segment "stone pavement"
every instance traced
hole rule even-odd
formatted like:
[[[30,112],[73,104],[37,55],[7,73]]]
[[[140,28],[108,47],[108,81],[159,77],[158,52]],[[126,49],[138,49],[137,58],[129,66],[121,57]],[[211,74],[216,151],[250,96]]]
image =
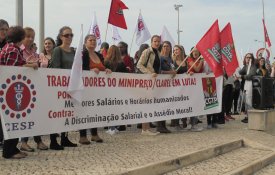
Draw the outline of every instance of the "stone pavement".
[[[259,131],[248,130],[247,125],[240,122],[241,117],[237,115],[237,120],[228,122],[224,125],[219,125],[219,129],[206,129],[202,132],[183,131],[179,132],[175,131],[170,134],[163,134],[156,136],[142,136],[139,129],[135,127],[128,127],[126,132],[124,131],[112,136],[105,133],[103,129],[99,130],[99,135],[104,139],[104,143],[93,143],[90,145],[81,145],[75,148],[67,148],[63,151],[55,151],[51,150],[45,151],[40,151],[36,150],[34,153],[30,153],[27,158],[19,160],[7,160],[0,157],[0,174],[20,175],[22,174],[26,175],[30,174],[35,175],[46,175],[50,174],[55,175],[98,175],[117,174],[133,168],[168,159],[171,159],[186,154],[217,145],[229,142],[233,140],[245,138],[263,145],[267,147],[274,148],[275,142],[275,136],[270,135]],[[244,150],[237,150],[228,157],[222,155],[220,161],[215,161],[211,162],[211,171],[199,164],[197,167],[188,169],[188,174],[200,174],[202,168],[204,175],[213,174],[213,172],[219,172],[219,167],[234,167],[238,163],[240,154],[236,153],[241,151],[241,157],[249,160],[253,157],[262,156],[263,150],[256,151],[254,150],[246,149]],[[258,172],[258,175],[275,174],[275,163]],[[78,142],[79,136],[78,132],[71,132],[69,136],[73,142]],[[49,136],[44,136],[45,143],[49,145]],[[32,139],[28,142],[34,147],[36,147]],[[205,120],[201,126],[206,127]],[[234,161],[226,161],[230,159]],[[222,172],[215,174],[223,174]]]

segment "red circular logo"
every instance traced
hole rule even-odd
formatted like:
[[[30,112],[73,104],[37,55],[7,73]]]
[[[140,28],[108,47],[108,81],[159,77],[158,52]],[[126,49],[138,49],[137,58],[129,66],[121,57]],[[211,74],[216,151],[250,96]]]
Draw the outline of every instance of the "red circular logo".
[[[138,30],[140,31],[144,29],[144,24],[142,20],[139,20],[138,23]]]
[[[34,110],[35,106],[37,91],[35,90],[35,86],[32,82],[30,78],[29,80],[26,76],[19,74],[17,75],[13,75],[4,82],[1,84],[0,82],[0,106],[3,110],[3,114],[8,116],[12,118],[20,119],[21,117],[25,118],[26,117]]]
[[[97,39],[101,38],[100,37],[100,32],[98,26],[96,25],[93,30],[94,30],[94,33]]]
[[[11,84],[7,90],[6,96],[6,100],[7,104],[11,110],[19,112],[22,111],[26,109],[30,103],[31,99],[31,94],[29,88],[24,83],[18,82],[14,82],[16,83]]]

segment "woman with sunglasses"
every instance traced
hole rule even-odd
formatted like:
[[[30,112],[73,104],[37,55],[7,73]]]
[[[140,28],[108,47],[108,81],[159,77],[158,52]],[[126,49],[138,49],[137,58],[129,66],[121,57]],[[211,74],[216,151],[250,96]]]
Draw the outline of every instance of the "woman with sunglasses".
[[[242,83],[244,91],[245,97],[245,108],[246,112],[247,110],[252,108],[252,79],[257,73],[257,68],[255,64],[255,59],[253,54],[251,53],[247,53],[244,58],[243,65],[244,65],[242,69],[239,71],[240,77],[235,76],[235,79],[237,79],[241,78],[242,80],[241,85]],[[241,121],[244,123],[248,123],[248,118],[247,116]]]
[[[57,47],[53,50],[52,57],[52,68],[71,69],[72,67],[73,62],[75,53],[75,49],[71,47],[71,45],[73,37],[72,29],[68,26],[64,26],[59,30],[59,34],[58,34],[56,43]],[[61,132],[61,146],[58,144],[56,139],[57,135],[58,134],[51,134],[50,137],[51,141],[50,145],[50,149],[56,150],[60,150],[65,149],[62,147],[77,147],[77,144],[71,142],[68,138],[68,133],[63,132],[62,134]]]

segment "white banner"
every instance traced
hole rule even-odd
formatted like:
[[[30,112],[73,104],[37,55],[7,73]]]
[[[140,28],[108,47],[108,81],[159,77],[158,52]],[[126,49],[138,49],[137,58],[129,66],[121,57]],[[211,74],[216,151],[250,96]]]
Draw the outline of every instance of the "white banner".
[[[147,74],[136,74],[118,73],[106,74],[103,72],[97,75],[91,71],[83,71],[83,82],[84,86],[82,102],[78,104],[73,104],[72,100],[66,92],[69,81],[70,70],[56,69],[44,69],[34,70],[30,68],[4,66],[0,66],[0,107],[1,115],[5,132],[5,139],[48,134],[81,129],[107,126],[111,126],[165,120],[216,113],[221,111],[222,95],[222,78],[215,79],[212,75],[200,74],[196,74],[192,76],[186,75],[178,75],[172,79],[170,75],[160,75],[155,79]]]

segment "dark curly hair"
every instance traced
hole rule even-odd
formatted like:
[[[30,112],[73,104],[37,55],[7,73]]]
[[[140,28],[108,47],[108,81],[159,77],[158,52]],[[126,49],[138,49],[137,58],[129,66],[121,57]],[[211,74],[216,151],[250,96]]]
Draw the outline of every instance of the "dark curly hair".
[[[7,40],[10,44],[11,42],[14,43],[18,43],[22,41],[25,37],[25,33],[24,29],[20,26],[13,26],[11,27],[10,27],[7,33]]]

